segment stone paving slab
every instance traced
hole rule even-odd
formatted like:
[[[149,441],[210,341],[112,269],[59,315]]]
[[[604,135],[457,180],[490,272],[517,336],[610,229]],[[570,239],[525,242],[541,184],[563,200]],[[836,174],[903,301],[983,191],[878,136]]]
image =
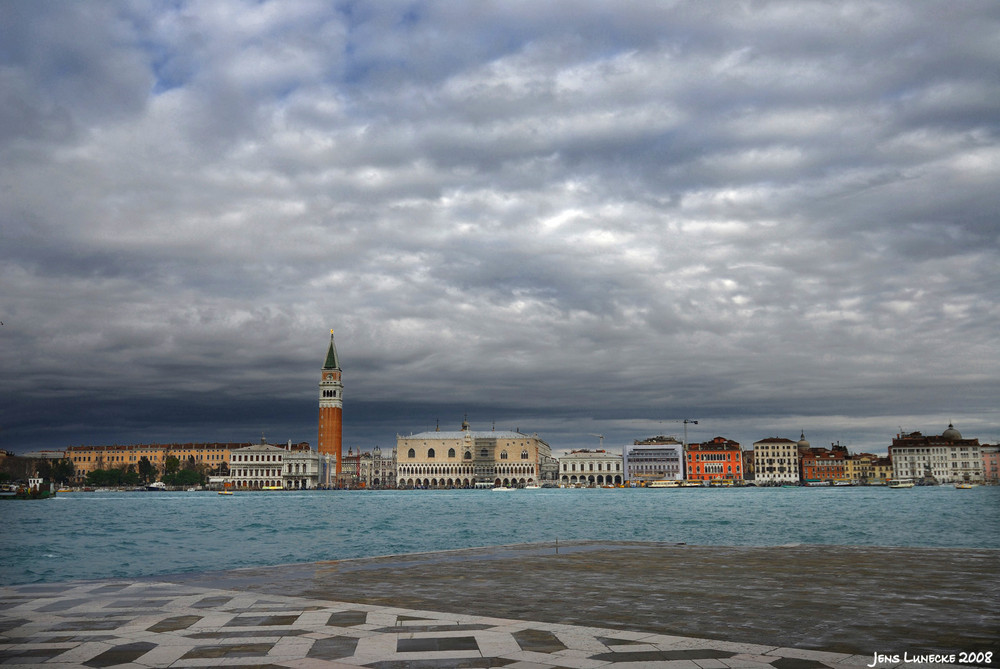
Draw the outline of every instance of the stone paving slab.
[[[487,667],[523,669],[626,667],[663,667],[682,669],[857,669],[865,658],[848,654],[648,633],[640,631],[519,620],[352,603],[304,597],[197,587],[163,581],[66,582],[57,590],[18,585],[0,588],[0,664],[25,667],[294,667],[302,669],[369,667],[373,669]],[[134,610],[123,606],[124,597],[139,604]],[[887,662],[880,669],[898,666]]]
[[[870,659],[875,652],[892,655],[983,651],[1000,657],[1000,551],[988,549],[903,548],[805,545],[768,547],[696,546],[643,542],[561,542],[495,547],[172,576],[170,580],[182,584],[386,606],[585,627],[592,626],[742,644],[754,655],[753,645],[836,652]]]

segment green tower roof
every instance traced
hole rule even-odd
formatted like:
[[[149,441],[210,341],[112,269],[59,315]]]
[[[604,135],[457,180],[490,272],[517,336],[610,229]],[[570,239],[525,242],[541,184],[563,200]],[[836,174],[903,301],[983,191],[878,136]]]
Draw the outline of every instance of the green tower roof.
[[[336,350],[333,332],[331,329],[330,343],[323,369],[340,369],[339,361]]]

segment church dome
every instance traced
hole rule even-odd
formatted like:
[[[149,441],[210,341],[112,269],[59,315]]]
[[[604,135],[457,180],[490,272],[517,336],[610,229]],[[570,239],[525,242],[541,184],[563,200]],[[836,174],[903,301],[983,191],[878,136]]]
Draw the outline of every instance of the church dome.
[[[942,437],[947,440],[952,441],[961,440],[962,436],[960,432],[957,429],[956,430],[951,422],[948,427],[942,434]]]
[[[807,449],[811,447],[810,443],[804,436],[804,431],[802,431],[800,435],[800,439],[797,443],[798,448],[803,449]]]

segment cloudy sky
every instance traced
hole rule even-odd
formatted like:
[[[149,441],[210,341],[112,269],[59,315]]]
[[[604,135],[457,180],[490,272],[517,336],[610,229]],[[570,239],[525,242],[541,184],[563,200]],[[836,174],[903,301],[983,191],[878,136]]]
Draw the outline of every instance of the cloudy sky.
[[[774,435],[883,453],[899,428],[939,434],[951,420],[967,438],[1000,439],[1000,3],[994,2],[456,2],[14,2],[0,4],[0,448],[19,451],[82,444],[191,441],[316,440],[319,371],[333,327],[346,381],[345,446],[393,446],[397,433],[457,427],[466,413],[473,428],[535,431],[557,450],[618,445],[655,434],[681,434],[687,417],[691,441],[722,435],[746,444]]]

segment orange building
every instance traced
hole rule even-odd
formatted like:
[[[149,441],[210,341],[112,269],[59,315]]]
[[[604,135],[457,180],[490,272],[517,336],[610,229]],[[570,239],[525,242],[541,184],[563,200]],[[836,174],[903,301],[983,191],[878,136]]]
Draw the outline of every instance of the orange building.
[[[335,473],[339,480],[342,470],[342,410],[343,386],[339,361],[335,345],[333,329],[330,333],[330,342],[325,362],[321,372],[319,404],[319,420],[317,450],[321,454],[328,454],[334,456],[336,462]]]
[[[846,466],[847,448],[835,443],[830,449],[822,448],[811,448],[800,450],[799,456],[800,474],[800,480],[805,483],[830,483],[847,480]]]
[[[686,479],[701,481],[728,480],[743,480],[743,458],[740,443],[719,436],[708,442],[691,444],[687,445],[686,460]]]
[[[65,457],[73,462],[75,471],[73,482],[82,483],[90,472],[101,469],[127,469],[131,466],[136,472],[140,461],[144,458],[154,466],[158,473],[163,473],[167,458],[172,456],[178,458],[182,463],[193,462],[206,473],[216,473],[223,470],[223,465],[228,466],[231,450],[248,446],[248,443],[187,443],[185,444],[147,444],[125,445],[72,446],[65,449]]]

